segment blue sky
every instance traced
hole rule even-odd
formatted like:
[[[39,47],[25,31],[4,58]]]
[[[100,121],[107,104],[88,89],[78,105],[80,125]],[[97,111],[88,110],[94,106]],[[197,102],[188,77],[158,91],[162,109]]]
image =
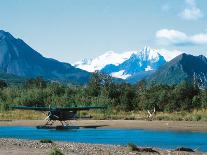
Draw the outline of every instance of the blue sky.
[[[175,49],[196,55],[201,54],[207,55],[207,0],[0,0],[0,29],[8,31],[16,37],[22,39],[36,50],[45,56],[55,58],[59,60],[72,63],[78,60],[85,58],[95,57],[109,50],[120,52],[131,50],[137,50],[142,48],[146,45],[156,48],[163,48],[171,50]]]

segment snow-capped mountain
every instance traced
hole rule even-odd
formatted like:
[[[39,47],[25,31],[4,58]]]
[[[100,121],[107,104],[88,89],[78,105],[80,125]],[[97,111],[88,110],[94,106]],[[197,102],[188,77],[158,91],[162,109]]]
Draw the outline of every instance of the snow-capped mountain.
[[[112,65],[114,64],[106,65],[101,71],[105,73],[110,74],[114,77],[125,79],[136,74],[136,73],[146,71],[156,70],[162,65],[166,63],[166,62],[165,58],[161,55],[160,55],[158,51],[149,47],[145,47],[140,51],[135,52],[131,55],[129,59],[118,65]]]
[[[118,65],[125,61],[126,60],[131,56],[132,52],[118,53],[117,53],[113,51],[109,51],[101,55],[96,58],[92,59],[84,59],[75,63],[74,64],[75,67],[91,72],[93,72],[97,70],[101,70],[103,68],[107,65],[109,64]]]
[[[94,72],[96,70],[100,70],[100,71],[111,75],[118,78],[126,79],[140,72],[151,72],[158,69],[159,67],[181,53],[178,51],[174,52],[174,53],[167,50],[161,49],[163,50],[153,49],[149,48],[151,47],[145,46],[144,48],[138,51],[130,51],[122,53],[118,53],[111,51],[105,53],[105,54],[101,55],[96,58],[92,59],[84,59],[75,63],[74,66],[81,69],[86,70],[90,72]]]

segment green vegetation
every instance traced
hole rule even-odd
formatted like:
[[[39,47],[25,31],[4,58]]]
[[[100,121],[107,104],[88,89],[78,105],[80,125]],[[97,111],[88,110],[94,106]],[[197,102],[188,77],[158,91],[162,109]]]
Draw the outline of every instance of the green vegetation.
[[[128,146],[127,146],[130,152],[132,151],[143,152],[149,152],[153,154],[160,154],[160,153],[152,148],[146,147],[145,149],[144,147],[140,148],[135,145],[136,144],[130,143],[129,142]]]
[[[52,140],[48,139],[41,139],[40,142],[43,143],[53,143]]]
[[[41,113],[37,111],[33,111],[19,110],[15,110],[11,111],[11,110],[9,111],[1,111],[0,114],[0,119],[3,120],[34,120],[43,119],[45,118],[45,114]]]
[[[141,81],[135,85],[133,85],[122,83],[114,83],[111,77],[106,75],[103,75],[97,72],[92,77],[88,85],[86,86],[78,86],[62,84],[57,82],[49,82],[41,78],[31,79],[27,81],[24,85],[12,86],[7,85],[4,81],[0,81],[0,112],[1,119],[6,119],[11,118],[20,119],[24,118],[29,119],[34,119],[43,118],[43,115],[37,112],[17,111],[10,111],[10,105],[41,106],[56,106],[60,107],[69,106],[107,105],[107,110],[95,110],[87,112],[83,111],[79,113],[79,116],[93,115],[95,119],[145,119],[148,117],[147,110],[152,111],[155,107],[156,111],[156,114],[153,119],[162,120],[180,120],[207,121],[207,90],[201,90],[196,86],[186,83],[170,86],[157,84],[147,85],[145,81]]]
[[[50,155],[63,155],[63,153],[56,147],[54,147],[49,154]]]

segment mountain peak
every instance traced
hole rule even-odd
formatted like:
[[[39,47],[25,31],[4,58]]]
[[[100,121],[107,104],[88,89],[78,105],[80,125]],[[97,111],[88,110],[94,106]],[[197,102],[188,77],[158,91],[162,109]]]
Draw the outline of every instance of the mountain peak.
[[[69,64],[60,62],[56,60],[43,57],[42,55],[33,49],[23,41],[24,40],[14,38],[9,32],[6,32],[0,29],[0,71],[11,74],[17,75],[23,77],[34,77],[41,76],[45,78],[46,79],[54,80],[71,82],[76,83],[80,83],[82,84],[87,82],[90,76],[88,72],[78,69],[74,67]]]
[[[145,61],[148,60],[157,61],[161,55],[160,56],[159,50],[153,49],[148,46],[145,46],[144,48],[139,51],[138,51],[133,55],[140,58]]]
[[[110,74],[114,77],[125,79],[138,73],[147,71],[156,70],[162,65],[165,63],[166,63],[166,61],[163,56],[158,53],[160,51],[149,48],[151,47],[145,46],[144,48],[139,51],[133,52],[132,53],[130,57],[122,63],[118,65],[113,65],[109,64],[102,69],[101,71],[105,73]]]
[[[207,60],[205,56],[199,55],[201,56],[194,56],[189,54],[183,53],[181,54],[170,61],[164,65],[158,70],[156,71],[157,72],[150,77],[149,77],[148,81],[155,81],[159,83],[166,84],[177,84],[182,82],[184,81],[193,83],[192,82],[192,81],[194,77],[192,76],[196,75],[200,82],[201,81],[206,81],[207,73],[207,69],[206,71],[207,65]]]
[[[145,45],[143,49],[145,51],[150,51],[151,50],[150,46]]]
[[[190,54],[183,53],[179,55],[173,59],[171,60],[174,61],[183,61],[184,59],[195,58],[204,59],[205,61],[206,57],[202,55],[196,56],[194,56]]]
[[[14,39],[14,38],[10,33],[3,30],[0,30],[0,39],[10,38],[11,40],[11,38]]]

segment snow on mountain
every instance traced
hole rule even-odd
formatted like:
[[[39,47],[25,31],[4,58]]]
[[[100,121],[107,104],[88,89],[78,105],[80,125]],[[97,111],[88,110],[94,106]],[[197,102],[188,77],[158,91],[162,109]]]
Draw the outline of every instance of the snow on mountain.
[[[117,78],[126,79],[132,75],[128,74],[125,74],[125,70],[119,70],[121,71],[111,73],[111,76]]]
[[[146,45],[143,49],[136,51],[130,51],[122,53],[117,53],[113,51],[109,51],[93,59],[84,59],[81,61],[76,62],[74,65],[76,67],[90,72],[94,72],[96,70],[100,70],[100,71],[111,75],[118,78],[126,79],[138,73],[139,72],[147,72],[151,71],[156,70],[162,65],[166,63],[166,61],[169,61],[181,53],[181,52],[175,50],[171,51],[163,49],[159,50],[160,49],[153,49],[147,46]]]
[[[101,72],[109,74],[113,76],[115,75],[120,78],[125,79],[138,73],[139,72],[147,71],[156,70],[162,65],[166,63],[166,61],[162,55],[160,55],[158,50],[152,49],[149,47],[144,47],[142,50],[134,52],[133,53],[130,57],[130,58],[125,61],[122,63],[116,66],[111,64],[104,67],[101,71]]]
[[[96,58],[92,59],[84,59],[75,63],[74,64],[75,67],[91,72],[94,72],[96,70],[100,70],[104,67],[109,64],[118,65],[120,64],[129,58],[133,52],[133,51],[122,53],[117,53],[113,51],[109,51],[101,55]]]
[[[149,48],[151,47],[146,46],[140,51],[138,51],[134,54],[136,55],[141,59],[143,60],[141,61],[145,61],[149,60],[154,61],[158,61],[159,57],[159,55],[158,50],[154,49]]]
[[[154,70],[150,67],[152,66],[148,66],[145,68],[145,72],[146,71]]]

